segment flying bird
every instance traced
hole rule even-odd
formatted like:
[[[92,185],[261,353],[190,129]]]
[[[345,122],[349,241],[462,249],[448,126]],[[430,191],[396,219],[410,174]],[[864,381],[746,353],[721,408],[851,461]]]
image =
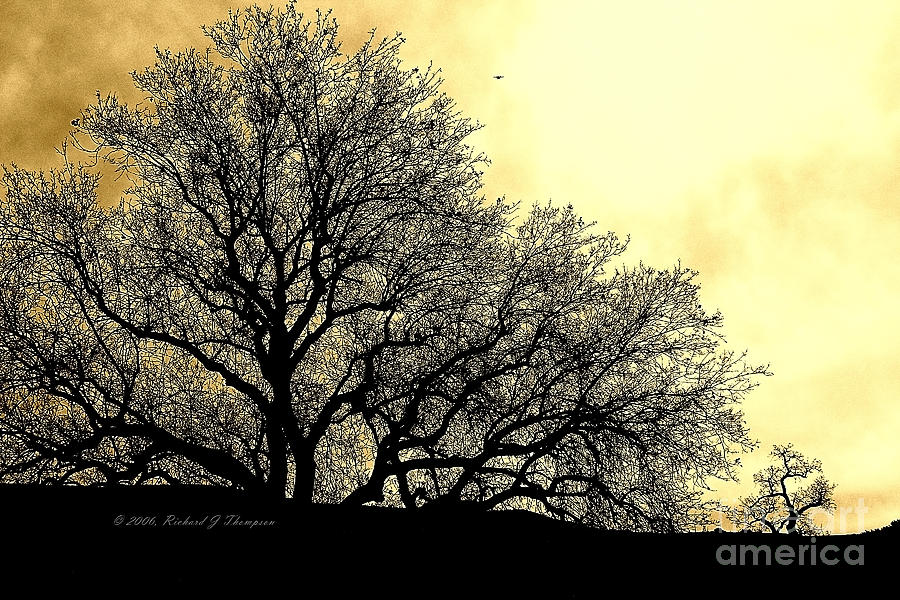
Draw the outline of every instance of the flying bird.
[[[504,78],[504,75],[494,75],[493,78],[498,80]]]

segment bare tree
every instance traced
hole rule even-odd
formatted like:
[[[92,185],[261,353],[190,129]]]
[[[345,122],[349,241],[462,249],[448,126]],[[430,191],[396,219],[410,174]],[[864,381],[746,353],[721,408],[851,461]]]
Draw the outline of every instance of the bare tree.
[[[819,475],[803,488],[799,485],[801,481],[810,479],[817,473],[822,473],[821,461],[808,459],[794,449],[792,443],[784,446],[774,445],[770,454],[776,463],[754,474],[754,481],[758,487],[754,495],[741,498],[737,506],[726,509],[726,513],[733,522],[744,530],[777,533],[816,535],[827,533],[815,523],[813,516],[815,511],[833,512],[835,508],[833,493],[836,486]]]
[[[517,206],[479,196],[485,159],[464,142],[479,126],[458,114],[433,68],[405,70],[397,56],[403,38],[369,39],[356,53],[342,54],[335,22],[326,14],[307,21],[290,5],[280,11],[251,8],[205,29],[215,50],[158,53],[156,65],[133,75],[146,100],[132,108],[102,95],[73,122],[78,146],[117,167],[133,184],[117,207],[103,207],[96,195],[98,176],[90,166],[67,163],[51,173],[4,169],[0,262],[5,282],[0,299],[0,480],[66,484],[191,483],[232,486],[265,497],[308,502],[380,503],[409,506],[523,507],[604,527],[675,529],[690,526],[708,477],[733,477],[733,454],[751,446],[739,407],[763,369],[721,350],[721,315],[702,311],[693,272],[685,269],[607,268],[626,248],[612,233],[597,234],[568,208],[536,206],[515,225]]]

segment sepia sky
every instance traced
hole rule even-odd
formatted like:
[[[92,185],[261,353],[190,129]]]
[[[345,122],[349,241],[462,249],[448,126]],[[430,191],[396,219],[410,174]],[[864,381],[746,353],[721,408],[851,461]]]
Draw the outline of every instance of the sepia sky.
[[[432,62],[443,69],[446,90],[466,114],[486,125],[472,141],[493,160],[486,176],[486,197],[504,195],[527,206],[535,202],[572,203],[584,217],[633,240],[623,261],[666,268],[679,261],[699,271],[705,308],[723,311],[729,345],[774,372],[745,401],[746,418],[761,449],[744,459],[743,484],[719,487],[724,498],[748,491],[752,473],[765,464],[771,444],[793,442],[800,451],[822,460],[827,477],[837,484],[838,518],[834,532],[881,526],[900,516],[900,322],[896,307],[900,291],[900,5],[895,0],[723,1],[491,0],[323,0],[298,4],[304,12],[333,6],[348,50],[355,49],[373,25],[385,36],[399,29],[407,39],[404,55],[411,65]],[[0,162],[40,169],[57,164],[54,151],[97,89],[134,99],[128,72],[152,63],[154,45],[176,49],[207,45],[198,26],[218,19],[241,1],[4,0],[0,6]]]

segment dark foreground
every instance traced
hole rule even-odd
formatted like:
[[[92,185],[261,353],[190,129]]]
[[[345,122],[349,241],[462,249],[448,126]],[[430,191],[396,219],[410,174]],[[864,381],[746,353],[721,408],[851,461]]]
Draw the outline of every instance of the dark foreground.
[[[448,597],[473,598],[591,598],[609,595],[613,582],[644,591],[681,587],[702,591],[734,589],[777,579],[806,584],[841,579],[862,584],[891,571],[896,563],[898,527],[852,536],[789,539],[783,536],[712,533],[665,536],[596,531],[564,524],[527,513],[510,512],[483,514],[411,512],[368,509],[351,511],[323,506],[302,510],[289,506],[265,506],[211,489],[174,493],[171,488],[98,490],[1,487],[2,558],[0,573],[5,577],[26,577],[35,583],[84,590],[170,592],[189,585],[218,589],[250,586],[270,589],[285,586],[290,598],[425,598]]]

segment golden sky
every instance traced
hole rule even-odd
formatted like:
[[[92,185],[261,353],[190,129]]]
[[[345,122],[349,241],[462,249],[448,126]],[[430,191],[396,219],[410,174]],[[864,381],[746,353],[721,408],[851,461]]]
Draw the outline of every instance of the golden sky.
[[[443,69],[447,90],[465,113],[487,125],[473,141],[492,158],[485,193],[521,201],[571,203],[588,219],[633,240],[624,261],[666,267],[678,261],[701,272],[703,306],[724,312],[729,343],[775,372],[744,403],[749,424],[762,449],[744,459],[743,485],[719,488],[724,497],[744,491],[772,443],[794,442],[799,450],[823,461],[827,477],[838,484],[837,501],[849,531],[881,526],[900,516],[900,405],[894,395],[900,385],[900,324],[894,304],[900,296],[900,7],[895,0],[816,0],[724,2],[720,0],[546,1],[506,0],[323,0],[299,4],[302,11],[333,7],[350,50],[373,25],[386,35],[400,29],[408,40],[404,56],[412,65],[432,62]],[[34,169],[55,164],[54,148],[68,135],[69,123],[99,90],[130,93],[129,71],[152,63],[154,47],[207,46],[198,25],[215,21],[243,1],[4,0],[0,6],[0,161]],[[860,497],[868,511],[858,519]]]

